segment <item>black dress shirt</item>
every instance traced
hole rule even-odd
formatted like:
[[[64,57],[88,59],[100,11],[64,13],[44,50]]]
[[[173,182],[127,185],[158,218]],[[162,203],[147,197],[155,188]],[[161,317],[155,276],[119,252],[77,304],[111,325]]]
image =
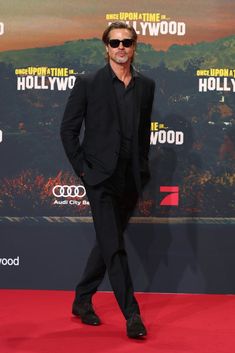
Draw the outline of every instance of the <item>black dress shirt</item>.
[[[133,110],[134,104],[134,93],[135,79],[138,74],[132,69],[131,71],[132,77],[127,87],[125,87],[125,84],[120,80],[118,78],[111,68],[110,65],[110,69],[113,81],[113,84],[116,96],[118,108],[119,108],[119,113],[121,132],[121,136],[120,157],[127,158],[131,158],[131,149],[133,130],[134,108]]]

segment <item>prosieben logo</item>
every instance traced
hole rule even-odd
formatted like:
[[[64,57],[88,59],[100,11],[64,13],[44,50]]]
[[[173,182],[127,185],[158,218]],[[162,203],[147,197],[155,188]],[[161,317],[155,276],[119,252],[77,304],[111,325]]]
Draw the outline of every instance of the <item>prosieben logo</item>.
[[[19,266],[19,262],[20,262],[19,256],[15,258],[0,258],[0,266]]]

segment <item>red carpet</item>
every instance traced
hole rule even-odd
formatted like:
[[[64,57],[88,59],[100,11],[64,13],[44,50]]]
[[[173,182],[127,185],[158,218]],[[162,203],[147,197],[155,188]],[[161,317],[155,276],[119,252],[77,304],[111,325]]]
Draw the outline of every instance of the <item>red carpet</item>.
[[[143,318],[148,330],[148,337],[142,341],[127,339],[125,331],[125,321],[120,312],[112,293],[97,293],[94,300],[94,304],[97,312],[101,316],[103,323],[100,327],[92,327],[81,324],[79,319],[73,317],[70,312],[71,303],[73,299],[73,292],[57,291],[0,290],[0,301],[1,305],[0,318],[0,353],[90,353],[94,352],[101,353],[144,353],[148,352],[181,353],[233,353],[235,349],[235,296],[225,295],[195,295],[163,294],[136,294],[142,310]]]

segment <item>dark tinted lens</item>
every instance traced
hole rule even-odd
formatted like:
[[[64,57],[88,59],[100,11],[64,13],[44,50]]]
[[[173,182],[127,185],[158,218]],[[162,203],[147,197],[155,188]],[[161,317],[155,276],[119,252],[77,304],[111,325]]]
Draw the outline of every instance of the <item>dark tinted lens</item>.
[[[110,46],[113,48],[117,48],[119,46],[120,42],[121,41],[117,39],[113,39],[109,41]]]
[[[119,47],[120,43],[122,43],[124,47],[129,47],[133,44],[133,40],[131,39],[125,39],[121,41],[117,39],[111,39],[110,41],[109,39],[109,44],[112,48],[116,48]]]
[[[133,44],[133,40],[131,39],[124,39],[122,42],[124,47],[129,47]]]

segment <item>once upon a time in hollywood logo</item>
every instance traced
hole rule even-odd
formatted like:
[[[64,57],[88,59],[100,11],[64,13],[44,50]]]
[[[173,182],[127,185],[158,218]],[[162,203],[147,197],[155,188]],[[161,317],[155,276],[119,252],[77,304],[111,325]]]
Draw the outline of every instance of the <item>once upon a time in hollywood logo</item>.
[[[151,129],[150,140],[150,145],[165,144],[169,144],[182,145],[184,142],[184,133],[181,131],[176,131],[172,129],[169,129],[164,123],[160,123],[155,121],[152,121],[150,131]]]
[[[75,70],[63,67],[64,68],[54,67],[28,67],[24,68],[16,68],[15,73],[17,77],[17,90],[33,90],[31,89],[40,90],[53,90],[64,91],[68,89],[72,89],[74,85],[76,78],[75,74],[76,74]]]
[[[121,12],[117,13],[108,13],[105,17],[109,24],[116,21],[120,21],[125,22],[133,26],[136,31],[138,35],[148,36],[171,35],[184,36],[186,33],[186,25],[184,22],[180,22],[173,20],[166,15],[161,13],[152,13],[146,12],[148,13],[134,12]]]
[[[227,92],[235,92],[235,69],[223,68],[210,68],[208,69],[201,69],[197,70],[196,75],[201,78],[199,78],[199,86],[198,88],[199,92],[217,91],[220,92],[222,91]]]

